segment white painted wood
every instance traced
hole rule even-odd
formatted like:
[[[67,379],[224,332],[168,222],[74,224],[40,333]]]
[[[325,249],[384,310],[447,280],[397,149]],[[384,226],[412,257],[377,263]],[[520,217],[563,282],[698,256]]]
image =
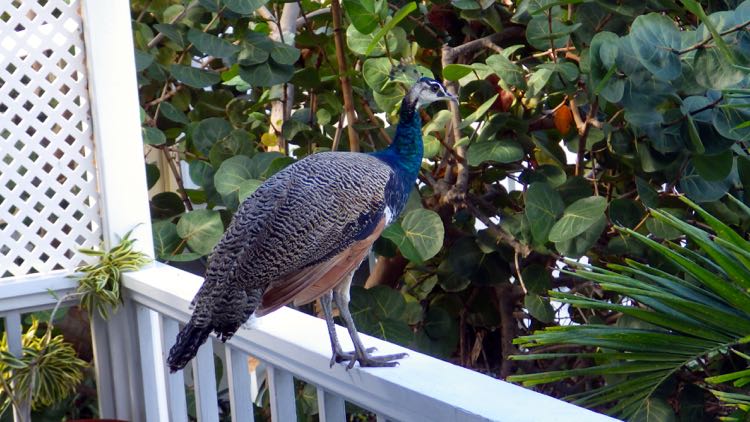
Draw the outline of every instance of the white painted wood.
[[[214,362],[214,358],[212,341],[209,340],[200,348],[192,363],[194,384],[196,403],[196,412],[199,422],[218,422],[218,408],[217,391]]]
[[[115,371],[112,364],[108,326],[108,322],[95,314],[91,321],[92,346],[94,357],[94,366],[97,383],[98,404],[100,417],[112,419],[116,417],[117,413],[115,395]]]
[[[177,371],[176,373],[166,373],[167,392],[169,408],[169,416],[167,420],[174,422],[187,422],[188,420],[184,378],[183,371]],[[168,350],[174,345],[179,329],[178,321],[170,318],[162,317],[163,332],[165,345],[162,358],[162,362],[166,362]]]
[[[153,256],[153,251],[145,173],[142,157],[142,147],[134,56],[128,52],[133,52],[129,0],[112,0],[108,1],[82,0],[83,31],[86,47],[89,95],[96,162],[105,164],[98,167],[98,181],[102,214],[102,233],[106,249],[116,244],[125,233],[132,230],[136,249]],[[106,324],[93,324],[93,331],[104,328],[109,332],[108,345],[100,344],[106,337],[94,332],[96,355],[102,366],[97,372],[97,385],[111,384],[112,393],[108,387],[99,392],[100,407],[108,406],[107,401],[113,401],[118,419],[144,420],[139,351],[135,335],[135,316],[126,306]],[[110,372],[104,372],[103,368],[109,368]],[[109,357],[110,362],[102,362]]]
[[[114,371],[123,373],[123,377],[115,377],[115,396],[118,419],[145,421],[146,417],[144,398],[142,391],[144,383],[140,371],[141,363],[137,327],[138,326],[134,303],[126,299],[124,303],[116,313],[110,316],[107,328],[110,332],[110,357]]]
[[[393,421],[462,421],[535,422],[553,420],[559,422],[586,422],[614,421],[614,419],[487,376],[368,336],[361,336],[366,345],[377,347],[380,354],[406,352],[410,354],[395,368],[354,368],[348,372],[342,364],[329,368],[330,346],[324,321],[287,308],[283,308],[257,320],[250,329],[240,329],[228,343],[275,367],[342,397],[348,401],[376,412]],[[164,265],[157,265],[151,268],[124,275],[124,286],[133,300],[181,321],[186,321],[190,315],[189,304],[202,282],[201,278]],[[338,327],[344,348],[349,348],[348,336],[342,327]]]
[[[42,309],[50,309],[56,304],[57,298],[61,298],[66,294],[74,291],[76,287],[75,280],[65,275],[61,274],[56,276],[43,275],[22,277],[0,283],[0,315],[10,311],[29,312]]]
[[[226,372],[229,391],[231,417],[233,422],[254,422],[253,405],[251,399],[250,383],[251,383],[248,364],[249,357],[247,353],[230,346],[226,344],[225,349]]]
[[[97,162],[106,164],[98,167],[105,242],[107,247],[119,242],[120,237],[129,231],[134,230],[132,237],[139,240],[135,246],[139,250],[153,257],[153,250],[140,123],[138,96],[129,4],[129,0],[84,0],[82,9],[84,34],[86,43],[89,87],[94,139]]]
[[[17,357],[22,357],[22,325],[20,312],[10,312],[5,317],[5,329],[7,336],[8,346],[8,350]],[[30,408],[23,406],[24,408],[19,409],[14,407],[13,410],[13,418],[15,422],[30,421]]]
[[[319,420],[322,422],[346,422],[345,402],[342,397],[327,391],[319,387],[317,389],[317,396],[319,415]]]
[[[134,304],[137,318],[139,347],[141,362],[142,393],[144,397],[144,403],[146,419],[147,422],[156,422],[168,419],[167,401],[166,394],[159,394],[158,388],[160,383],[157,365],[162,366],[161,361],[161,353],[155,354],[156,346],[153,340],[158,331],[158,327],[154,323],[152,316],[154,312],[139,304]]]
[[[293,375],[289,372],[281,368],[269,365],[267,369],[267,380],[270,397],[270,408],[273,422],[293,422],[297,421],[296,406],[296,400]]]
[[[17,357],[20,357],[22,353],[22,329],[21,316],[19,312],[11,312],[5,315],[5,328],[7,336],[8,347],[8,351]]]
[[[50,0],[44,1],[0,2],[0,13],[3,17],[0,33],[0,102],[3,134],[0,138],[0,228],[0,279],[31,274],[43,274],[69,270],[94,259],[78,252],[78,248],[98,246],[101,238],[100,202],[97,187],[86,65],[82,22],[78,11],[82,0]]]

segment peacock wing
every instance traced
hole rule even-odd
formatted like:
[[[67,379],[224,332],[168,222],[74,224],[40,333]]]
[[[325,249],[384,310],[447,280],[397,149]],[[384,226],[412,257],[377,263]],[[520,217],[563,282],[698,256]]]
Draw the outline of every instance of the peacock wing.
[[[378,159],[365,154],[345,153],[320,153],[306,158],[276,174],[244,202],[222,241],[217,245],[210,262],[203,290],[210,288],[212,323],[221,325],[220,320],[234,321],[241,318],[242,323],[253,310],[275,308],[289,302],[307,287],[323,279],[335,282],[338,274],[347,270],[342,260],[358,265],[362,257],[345,254],[356,242],[372,243],[371,237],[382,228],[385,210],[385,188],[393,174],[390,168]]]

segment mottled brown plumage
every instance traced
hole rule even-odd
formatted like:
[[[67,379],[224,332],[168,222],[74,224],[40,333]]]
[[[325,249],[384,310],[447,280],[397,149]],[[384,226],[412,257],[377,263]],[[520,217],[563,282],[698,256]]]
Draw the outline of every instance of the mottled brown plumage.
[[[193,300],[194,310],[191,319],[180,332],[168,358],[170,369],[175,371],[185,366],[213,331],[224,342],[253,314],[261,316],[291,302],[304,303],[321,298],[333,352],[332,362],[348,359],[350,368],[357,362],[365,366],[391,366],[404,354],[372,357],[360,340],[348,309],[350,283],[352,275],[386,225],[402,211],[417,175],[422,158],[421,120],[417,111],[420,106],[439,100],[453,99],[437,81],[422,77],[411,89],[402,103],[401,118],[393,143],[388,149],[371,154],[336,152],[315,154],[291,165],[268,179],[241,205],[227,231],[212,253],[203,284]],[[335,301],[355,346],[354,353],[345,353],[337,340],[331,306]]]

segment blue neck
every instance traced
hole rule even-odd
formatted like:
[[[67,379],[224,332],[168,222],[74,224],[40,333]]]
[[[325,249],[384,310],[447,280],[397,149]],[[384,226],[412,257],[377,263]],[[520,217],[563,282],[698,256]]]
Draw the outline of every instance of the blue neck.
[[[394,219],[398,216],[404,208],[419,172],[423,156],[422,122],[415,103],[410,103],[407,96],[402,103],[400,117],[395,136],[390,146],[383,150],[372,153],[372,155],[383,161],[393,169],[394,175],[388,183],[386,190],[386,205],[390,208]]]
[[[407,102],[408,96],[402,102],[400,114],[400,119],[396,129],[396,134],[390,146],[384,150],[373,153],[373,155],[384,161],[402,176],[409,180],[409,183],[413,183],[417,176],[422,161],[423,153],[422,126],[421,118],[415,104]]]

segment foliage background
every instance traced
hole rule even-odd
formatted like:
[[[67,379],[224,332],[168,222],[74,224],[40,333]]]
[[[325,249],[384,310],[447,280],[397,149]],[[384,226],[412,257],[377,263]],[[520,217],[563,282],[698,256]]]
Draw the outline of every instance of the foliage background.
[[[683,193],[734,228],[744,231],[750,222],[734,202],[724,199],[728,192],[745,201],[744,184],[750,183],[748,81],[750,2],[653,0],[636,2],[561,0],[462,0],[414,2],[375,0],[268,2],[261,0],[135,0],[131,1],[148,176],[156,247],[159,260],[188,266],[199,274],[241,200],[273,173],[308,154],[328,150],[371,151],[385,147],[393,134],[404,85],[388,76],[401,62],[444,81],[461,98],[459,107],[433,106],[424,111],[425,161],[406,214],[376,242],[377,262],[354,291],[352,306],[361,330],[496,377],[577,367],[590,361],[579,356],[549,360],[507,360],[520,351],[512,340],[548,326],[590,323],[633,325],[641,323],[609,309],[574,309],[549,299],[550,290],[632,305],[631,299],[558,272],[561,257],[586,258],[591,263],[621,262],[625,256],[669,269],[663,258],[612,228],[615,224],[659,240],[676,240],[682,233],[646,212],[650,207],[692,222],[694,212],[675,196]],[[727,411],[707,394],[685,395],[684,380],[675,379],[654,394],[669,418],[684,415],[676,402],[687,400],[715,415]],[[589,379],[575,378],[546,385],[541,390],[560,397],[591,389]]]

